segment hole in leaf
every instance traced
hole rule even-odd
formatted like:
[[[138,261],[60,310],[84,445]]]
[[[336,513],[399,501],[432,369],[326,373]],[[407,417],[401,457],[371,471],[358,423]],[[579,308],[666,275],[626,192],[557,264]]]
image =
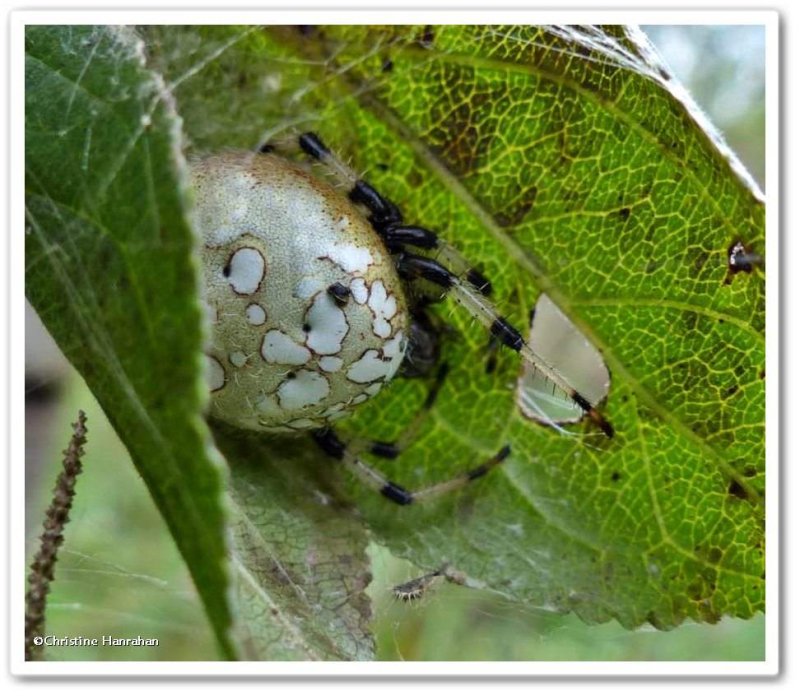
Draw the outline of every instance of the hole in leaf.
[[[563,312],[543,292],[532,311],[529,342],[534,351],[561,374],[567,382],[588,400],[594,406],[607,397],[610,386],[610,375],[601,354],[586,338]],[[567,394],[539,371],[528,365],[524,365],[517,384],[517,402],[522,413],[528,418],[544,424],[574,423],[580,421],[585,412]]]

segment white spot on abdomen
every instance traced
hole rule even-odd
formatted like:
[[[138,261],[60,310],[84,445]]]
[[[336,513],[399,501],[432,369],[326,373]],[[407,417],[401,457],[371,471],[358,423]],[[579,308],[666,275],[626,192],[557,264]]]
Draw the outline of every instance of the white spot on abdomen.
[[[370,396],[374,396],[383,388],[383,383],[377,382],[367,386],[364,392]]]
[[[288,410],[296,410],[319,402],[328,395],[330,387],[326,378],[318,373],[307,370],[301,370],[292,378],[287,378],[279,387],[277,391],[281,407]]]
[[[262,395],[256,399],[255,406],[258,412],[263,415],[270,417],[274,417],[282,413],[281,409],[273,395]]]
[[[383,360],[380,356],[379,351],[371,349],[365,352],[360,359],[356,362],[348,369],[347,374],[348,378],[359,383],[365,383],[387,377],[390,372],[390,362]]]
[[[256,291],[264,278],[266,267],[264,258],[257,249],[250,247],[242,247],[232,254],[225,268],[225,274],[235,293],[242,295],[249,295]]]
[[[225,384],[225,372],[220,362],[214,357],[206,355],[206,374],[208,383],[211,391],[216,391],[222,388]]]
[[[261,352],[262,356],[266,362],[289,365],[304,365],[311,357],[311,353],[307,348],[299,344],[282,332],[277,330],[271,330],[266,333],[262,342]]]
[[[356,303],[362,305],[366,303],[369,296],[369,292],[364,279],[362,278],[353,279],[350,284],[351,295]]]
[[[374,315],[373,326],[373,330],[376,335],[382,338],[389,338],[392,328],[388,320],[394,317],[397,311],[397,305],[396,298],[391,294],[387,294],[386,288],[381,280],[377,280],[372,284],[368,304]]]
[[[238,368],[243,367],[247,360],[247,356],[242,351],[236,351],[229,354],[229,361],[236,367]]]
[[[326,356],[319,359],[319,365],[322,370],[326,372],[335,372],[341,369],[343,363],[343,359],[333,356]]]
[[[394,361],[403,357],[406,347],[403,331],[398,331],[394,337],[385,343],[383,349],[384,355],[390,358]]]
[[[351,365],[347,372],[348,378],[355,382],[362,383],[372,382],[378,379],[391,377],[396,371],[403,357],[405,344],[402,331],[398,331],[396,335],[385,344],[381,352],[371,349],[366,351],[359,360]]]
[[[305,320],[310,328],[307,334],[306,345],[318,354],[326,355],[335,354],[341,350],[342,342],[349,329],[345,314],[327,294],[321,292],[316,297],[311,307],[306,314]]]
[[[347,402],[339,402],[334,404],[324,411],[322,415],[326,417],[336,413],[340,412],[348,405]]]
[[[288,426],[295,429],[304,429],[317,428],[321,427],[322,423],[306,418],[302,418],[300,419],[296,419],[287,423],[287,427]]]
[[[253,303],[247,306],[245,312],[247,320],[251,325],[256,325],[256,326],[264,324],[266,320],[266,312],[261,305]]]
[[[321,259],[328,258],[346,272],[351,274],[356,272],[365,273],[370,265],[375,261],[369,249],[349,244],[333,244],[327,249],[325,255],[318,257]]]

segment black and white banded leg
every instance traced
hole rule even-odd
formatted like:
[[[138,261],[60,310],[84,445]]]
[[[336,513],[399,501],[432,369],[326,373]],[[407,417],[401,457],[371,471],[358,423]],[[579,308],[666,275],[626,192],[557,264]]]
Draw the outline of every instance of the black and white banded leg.
[[[326,454],[341,462],[364,484],[398,505],[408,505],[413,503],[432,499],[457,490],[484,476],[506,459],[510,453],[510,446],[506,445],[494,455],[479,465],[451,479],[412,492],[396,482],[391,481],[356,455],[339,437],[333,429],[325,428],[313,432],[312,437]]]

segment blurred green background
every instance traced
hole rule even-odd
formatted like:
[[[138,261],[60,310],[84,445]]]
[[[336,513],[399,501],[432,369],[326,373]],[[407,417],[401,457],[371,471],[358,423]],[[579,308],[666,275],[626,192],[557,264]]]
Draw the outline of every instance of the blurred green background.
[[[47,633],[59,636],[158,637],[158,647],[55,647],[45,650],[48,660],[217,660],[214,641],[188,574],[166,529],[126,452],[80,378],[65,363],[31,311],[26,320],[26,513],[27,559],[32,558],[44,514],[78,408],[87,411],[89,435],[84,467],[48,607]],[[391,586],[419,575],[420,571],[375,545],[372,549],[374,579],[369,591],[374,600],[375,626],[379,660],[764,660],[764,616],[747,621],[726,619],[713,626],[688,623],[672,631],[663,633],[649,627],[629,632],[614,622],[599,626],[585,626],[577,618],[521,608],[490,592],[442,584],[417,603],[405,604],[393,598]],[[764,28],[745,26],[652,26],[644,28],[668,63],[763,187],[765,178]]]

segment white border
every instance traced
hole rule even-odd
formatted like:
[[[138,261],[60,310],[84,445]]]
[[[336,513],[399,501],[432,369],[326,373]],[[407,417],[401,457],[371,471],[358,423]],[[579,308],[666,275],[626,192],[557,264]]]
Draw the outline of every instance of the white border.
[[[439,10],[365,10],[203,11],[101,10],[76,11],[51,10],[14,12],[10,19],[11,97],[10,178],[11,190],[10,211],[11,229],[10,242],[11,336],[21,336],[23,331],[24,259],[22,236],[18,231],[24,229],[24,26],[28,24],[135,23],[227,24],[231,23],[300,24],[327,23],[349,24],[408,23],[438,24],[521,23],[618,23],[634,21],[641,24],[758,24],[766,27],[767,179],[767,284],[769,303],[767,334],[768,363],[767,400],[767,492],[768,574],[766,654],[765,662],[461,662],[367,663],[202,662],[180,663],[78,662],[24,663],[21,639],[13,642],[9,668],[16,675],[302,675],[369,675],[386,677],[393,675],[518,675],[641,675],[649,677],[661,675],[773,675],[778,673],[778,619],[780,612],[778,589],[778,501],[779,405],[778,401],[779,343],[777,320],[779,315],[778,210],[778,15],[774,12],[601,11]],[[10,637],[24,635],[21,600],[24,595],[24,476],[19,463],[24,462],[24,408],[24,358],[22,341],[14,340],[10,345],[10,391],[18,408],[9,408],[11,432],[17,435],[11,444],[11,493],[10,531],[12,543]]]
[[[351,5],[365,5],[365,9],[317,10],[295,9],[270,10],[266,9],[227,10],[222,8],[192,12],[181,10],[19,10],[11,14],[12,30],[16,30],[19,23],[31,25],[52,24],[165,24],[219,25],[240,24],[298,25],[313,20],[318,24],[344,25],[395,24],[453,24],[473,25],[506,23],[515,24],[601,24],[631,23],[633,13],[637,24],[694,25],[774,25],[777,29],[778,15],[773,11],[699,11],[643,10],[634,12],[622,10],[536,10],[478,8],[467,10],[457,9],[447,10],[419,8],[410,13],[408,9],[373,9],[374,3],[352,2]]]

